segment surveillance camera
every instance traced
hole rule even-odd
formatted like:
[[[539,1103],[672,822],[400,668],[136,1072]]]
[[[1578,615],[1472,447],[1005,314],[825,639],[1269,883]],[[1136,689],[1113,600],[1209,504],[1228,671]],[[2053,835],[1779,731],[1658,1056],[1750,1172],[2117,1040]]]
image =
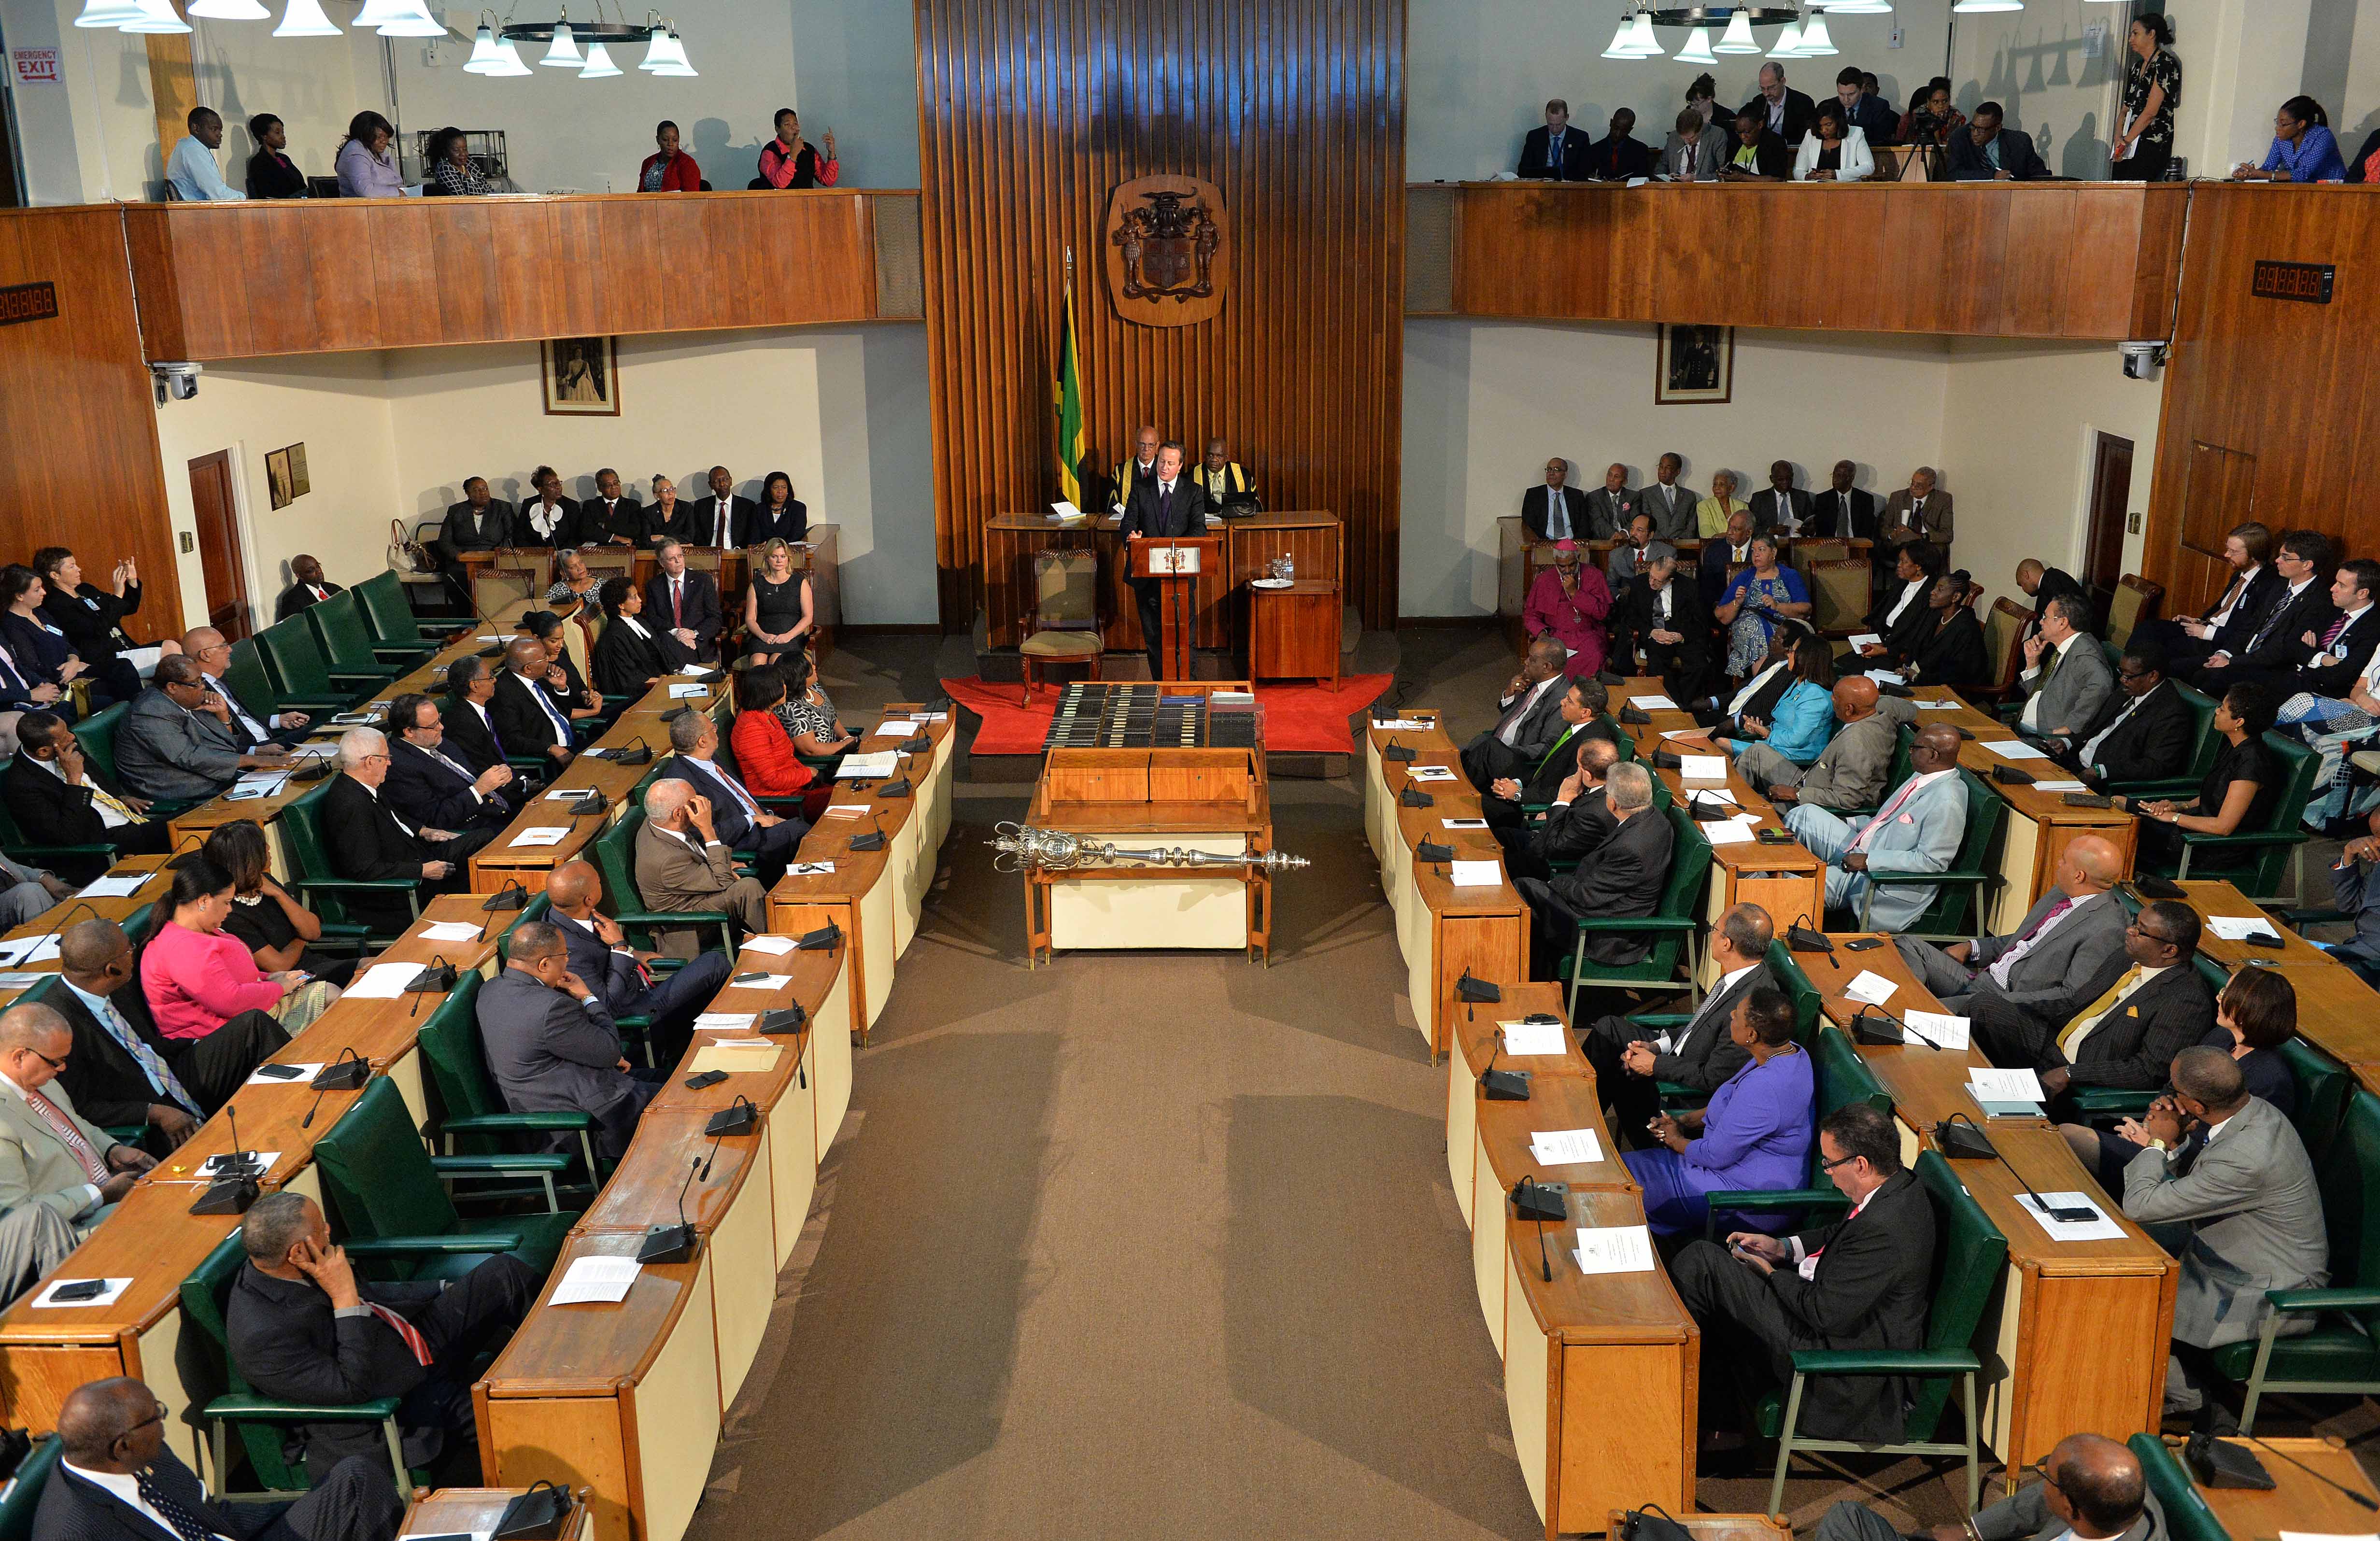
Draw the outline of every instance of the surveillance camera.
[[[2151,379],[2156,370],[2163,367],[2168,354],[2167,344],[2151,341],[2120,343],[2119,349],[2123,362],[2123,372],[2128,379],[2145,381]]]
[[[176,400],[189,400],[199,393],[199,376],[203,372],[203,365],[198,362],[172,361],[152,363],[151,367],[156,382],[157,402],[162,406],[170,398]]]

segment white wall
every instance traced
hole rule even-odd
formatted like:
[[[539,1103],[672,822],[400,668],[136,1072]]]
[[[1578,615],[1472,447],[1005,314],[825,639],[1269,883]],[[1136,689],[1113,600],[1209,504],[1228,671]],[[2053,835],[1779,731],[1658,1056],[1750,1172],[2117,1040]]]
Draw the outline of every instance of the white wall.
[[[2108,154],[2125,65],[2124,41],[2130,8],[2089,0],[2030,0],[2021,12],[1971,14],[1958,18],[1951,78],[1956,103],[1966,113],[1984,101],[1998,101],[2006,110],[2006,126],[2031,135],[2051,171],[2061,176],[2103,179],[2108,172]]]
[[[1720,103],[1733,107],[1755,95],[1759,55],[1723,56],[1716,67],[1679,64],[1670,59],[1613,62],[1598,56],[1609,43],[1616,7],[1578,6],[1570,0],[1409,0],[1407,40],[1407,174],[1412,181],[1480,179],[1514,169],[1525,131],[1542,124],[1544,102],[1559,96],[1571,103],[1572,126],[1601,138],[1614,108],[1629,106],[1638,115],[1635,137],[1658,150],[1683,103],[1686,86],[1706,67],[1715,75]],[[1853,65],[1877,73],[1885,97],[1898,109],[1906,105],[1912,90],[1944,70],[1949,58],[1949,0],[1916,0],[1894,15],[1844,16],[1828,20],[1839,55],[1787,62],[1788,84],[1819,101],[1833,93],[1837,71]],[[1657,34],[1671,54],[1686,41],[1683,30],[1661,29]],[[1902,47],[1888,46],[1896,25],[1902,33]],[[1773,41],[1773,29],[1757,32],[1764,44]]]
[[[1945,486],[1959,493],[1961,470],[1941,451],[1949,352],[1939,338],[1737,331],[1731,404],[1657,406],[1653,401],[1656,336],[1652,327],[1409,321],[1406,325],[1400,613],[1414,616],[1492,614],[1497,601],[1496,519],[1517,512],[1523,491],[1540,481],[1546,458],[1558,454],[1574,463],[1577,485],[1600,486],[1604,467],[1615,460],[1628,465],[1632,487],[1652,480],[1652,465],[1668,450],[1685,458],[1684,482],[1706,493],[1713,471],[1735,470],[1743,497],[1765,485],[1772,460],[1792,460],[1802,487],[1823,488],[1838,458],[1859,465],[1858,485],[1882,494],[1902,485],[1918,464],[1940,467]]]

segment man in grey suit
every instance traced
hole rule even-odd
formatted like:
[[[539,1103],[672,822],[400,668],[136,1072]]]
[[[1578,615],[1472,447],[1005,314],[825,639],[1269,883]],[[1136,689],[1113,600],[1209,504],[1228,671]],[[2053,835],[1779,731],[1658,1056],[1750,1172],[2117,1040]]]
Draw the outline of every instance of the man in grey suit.
[[[1953,1014],[1971,1015],[1973,996],[1990,995],[2034,1018],[2053,1034],[2095,995],[2091,987],[2120,971],[2126,960],[2124,936],[2130,916],[2111,890],[2123,873],[2123,860],[2112,843],[2097,836],[2081,836],[2070,843],[2059,861],[2055,886],[2041,895],[2011,935],[1954,943],[1946,948],[1905,935],[1894,939],[1900,954],[1924,984]]]
[[[1638,491],[1639,511],[1652,516],[1654,539],[1670,541],[1698,539],[1696,511],[1700,497],[1678,482],[1682,469],[1682,457],[1673,452],[1662,454],[1658,464],[1655,482]]]
[[[1551,636],[1541,637],[1530,645],[1522,669],[1500,698],[1500,719],[1496,727],[1475,736],[1462,751],[1462,766],[1473,787],[1485,790],[1499,779],[1525,779],[1564,730],[1560,706],[1568,649]]]
[[[1833,711],[1839,726],[1826,746],[1806,770],[1764,742],[1748,745],[1736,758],[1737,769],[1755,788],[1780,806],[1799,802],[1815,807],[1838,810],[1876,806],[1883,794],[1898,742],[1896,725],[1879,711],[1880,694],[1876,683],[1862,674],[1838,680],[1833,687]]]
[[[2124,1212],[2144,1227],[2185,1227],[2165,1401],[2168,1414],[2196,1412],[2218,1377],[2204,1351],[2259,1337],[2270,1291],[2324,1287],[2327,1280],[2328,1245],[2321,1198],[2309,1158],[2289,1120],[2272,1105],[2248,1093],[2239,1064],[2226,1050],[2195,1046],[2177,1055],[2172,1064],[2173,1095],[2154,1104],[2144,1118],[2118,1131],[2145,1147],[2124,1168]],[[2312,1331],[2316,1318],[2310,1312],[2284,1318],[2283,1334]],[[2184,1127],[2197,1126],[2185,1143]]]
[[[636,887],[648,912],[726,911],[748,933],[767,930],[767,892],[755,878],[736,875],[730,850],[718,837],[709,800],[686,781],[661,778],[648,786],[644,800],[645,820],[637,832],[635,843]],[[692,958],[698,950],[695,929],[663,930],[660,939],[666,956]]]
[[[1615,595],[1647,564],[1647,553],[1655,540],[1653,517],[1641,503],[1621,535],[1622,543],[1615,546],[1609,555],[1610,586]]]
[[[149,687],[132,701],[115,731],[115,754],[119,779],[136,795],[155,800],[190,801],[210,798],[228,788],[244,770],[285,767],[287,750],[278,744],[260,745],[244,753],[228,726],[228,708],[205,686],[199,664],[186,653],[160,659]]]
[[[76,1239],[89,1234],[156,1161],[137,1147],[122,1144],[76,1113],[72,1100],[55,1078],[74,1050],[73,1035],[64,1017],[47,1005],[29,1002],[0,1013],[0,1212],[12,1214],[26,1207],[44,1208],[72,1227]]]
[[[1931,885],[1909,883],[1875,884],[1870,872],[1917,873],[1947,871],[1963,838],[1968,794],[1958,770],[1959,735],[1956,729],[1937,722],[1918,733],[1912,750],[1913,775],[1883,802],[1876,814],[1853,825],[1827,810],[1797,803],[1786,811],[1786,822],[1805,848],[1828,864],[1825,879],[1827,906],[1850,911],[1862,929],[1897,930],[1912,923],[1933,902],[1938,890]]]
[[[1627,467],[1616,463],[1607,468],[1602,485],[1587,492],[1588,538],[1599,540],[1615,540],[1626,534],[1637,509],[1637,493],[1627,486]]]
[[[1729,158],[1728,135],[1721,127],[1706,124],[1697,109],[1686,108],[1679,113],[1656,168],[1658,176],[1670,181],[1718,181]]]
[[[2100,643],[2089,633],[2087,603],[2071,595],[2060,594],[2044,603],[2036,634],[2023,644],[2026,664],[2019,682],[2027,698],[2018,726],[2021,735],[2061,755],[2087,737],[2116,696],[2116,682]]]
[[[1938,1525],[1919,1534],[1931,1541],[2053,1541],[2070,1535],[2074,1541],[2165,1541],[2172,1535],[2136,1456],[2123,1444],[2103,1435],[2081,1433],[2061,1439],[2040,1465],[2046,1478],[1977,1511],[1969,1523]],[[1815,1527],[1814,1541],[1902,1541],[1900,1527],[1857,1502],[1840,1499]]]
[[[1953,522],[1953,495],[1938,489],[1937,473],[1931,467],[1921,467],[1913,473],[1910,486],[1890,495],[1881,515],[1881,532],[1876,554],[1879,566],[1889,573],[1892,557],[1900,546],[1921,538],[1947,549],[1951,544]]]
[[[551,922],[526,922],[512,932],[505,969],[480,990],[476,1002],[478,1025],[488,1064],[511,1111],[583,1110],[592,1119],[594,1153],[599,1159],[616,1159],[625,1153],[644,1108],[660,1087],[665,1070],[646,1078],[632,1072],[609,1010],[593,989],[568,968],[566,942]]]

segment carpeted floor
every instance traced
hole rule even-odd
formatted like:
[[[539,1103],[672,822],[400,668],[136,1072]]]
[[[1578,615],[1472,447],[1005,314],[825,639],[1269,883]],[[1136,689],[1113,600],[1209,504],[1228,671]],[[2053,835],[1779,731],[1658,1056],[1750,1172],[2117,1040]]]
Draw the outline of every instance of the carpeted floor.
[[[756,1535],[902,1541],[997,1535],[1532,1537],[1543,1535],[1513,1460],[1497,1359],[1481,1321],[1442,1153],[1443,1071],[1427,1063],[1351,783],[1275,783],[1277,843],[1315,862],[1280,883],[1276,964],[1257,969],[1232,954],[1070,955],[1038,972],[1022,967],[1018,880],[992,873],[982,838],[1024,806],[1026,785],[963,783],[941,877],[870,1047],[859,1055],[853,1111],[823,1170],[818,1207],[714,1465],[692,1541]],[[1383,702],[1449,707],[1459,734],[1487,725],[1512,657],[1484,630],[1404,633],[1404,663]],[[831,660],[827,680],[845,715],[931,692],[938,649],[932,638],[863,638]],[[1956,1517],[1947,1468],[1917,1461],[1853,1463],[1905,1529]],[[1804,1528],[1848,1488],[1842,1471],[1811,1466],[1789,1486],[1789,1512]],[[1703,1508],[1749,1511],[1766,1500],[1765,1478],[1704,1478]],[[2325,1431],[2370,1438],[2369,1404],[2332,1399]],[[2290,1406],[2273,1429],[2303,1431]]]

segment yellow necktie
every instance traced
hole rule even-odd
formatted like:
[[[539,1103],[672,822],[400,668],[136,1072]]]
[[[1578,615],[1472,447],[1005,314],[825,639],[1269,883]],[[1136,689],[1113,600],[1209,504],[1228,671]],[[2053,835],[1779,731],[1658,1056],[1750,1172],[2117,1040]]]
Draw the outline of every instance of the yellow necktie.
[[[115,813],[131,824],[140,824],[145,822],[143,816],[136,812],[111,794],[94,784],[91,788],[94,799],[101,807]]]
[[[2075,1017],[2058,1037],[2059,1051],[2070,1058],[2071,1047],[2080,1035],[2113,1008],[2119,999],[2139,980],[2143,969],[2136,965],[2125,973],[2108,990]]]

